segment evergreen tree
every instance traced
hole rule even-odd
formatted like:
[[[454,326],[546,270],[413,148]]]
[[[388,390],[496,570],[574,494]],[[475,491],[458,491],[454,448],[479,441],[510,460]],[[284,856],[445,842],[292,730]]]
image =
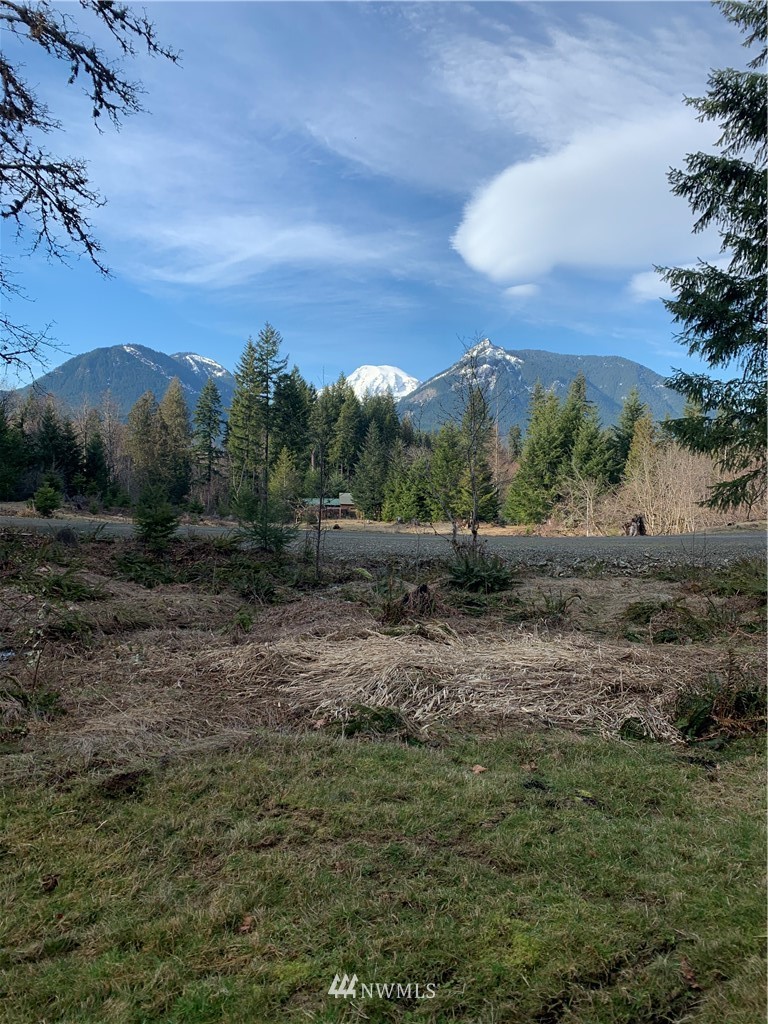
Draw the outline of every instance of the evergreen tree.
[[[429,488],[430,492],[429,509],[431,519],[454,522],[461,514],[462,499],[460,482],[466,467],[460,431],[455,424],[449,421],[442,426],[437,435],[430,461]]]
[[[274,426],[274,398],[279,383],[284,377],[288,358],[278,359],[283,338],[279,333],[268,321],[258,334],[255,352],[255,367],[258,390],[258,407],[261,429],[262,494],[265,500],[268,492],[269,469],[272,456],[271,450],[272,434]]]
[[[400,426],[400,437],[405,447],[408,448],[416,444],[416,432],[412,422],[411,416],[407,413],[402,420]]]
[[[381,517],[387,520],[401,519],[405,521],[430,519],[429,500],[429,463],[425,451],[418,451],[414,458],[409,458],[403,442],[397,441],[390,458]]]
[[[317,397],[310,416],[311,472],[315,478],[313,482],[308,481],[304,497],[316,496],[320,502],[316,523],[315,544],[315,575],[319,580],[321,569],[321,541],[322,537],[323,499],[327,496],[326,492],[328,469],[328,453],[333,437],[333,431],[341,402],[337,403],[337,393],[330,389],[324,389]]]
[[[563,461],[567,464],[576,443],[577,437],[589,407],[586,395],[586,378],[581,370],[571,384],[562,407],[561,416],[561,454]]]
[[[274,450],[278,452],[285,448],[291,453],[297,467],[304,471],[309,461],[311,444],[310,418],[316,395],[315,389],[303,379],[295,365],[291,372],[280,376],[275,384],[273,419]]]
[[[239,517],[247,522],[250,534],[264,550],[280,551],[289,537],[282,525],[284,510],[271,507],[269,486],[275,391],[284,374],[288,359],[279,359],[282,336],[268,321],[260,331],[255,344],[249,339],[246,349],[247,357],[240,366],[246,371],[236,375],[237,410],[234,399],[230,419],[230,455],[236,469],[235,496]]]
[[[367,518],[380,519],[384,500],[387,475],[387,465],[386,450],[376,423],[372,422],[369,428],[356,466],[353,487],[356,506]]]
[[[56,480],[56,486],[68,495],[74,493],[75,486],[82,471],[83,454],[71,421],[59,417],[53,404],[50,400],[45,405],[38,428],[34,436],[34,459],[40,471]]]
[[[86,493],[98,495],[101,499],[106,495],[111,483],[111,479],[104,440],[97,420],[89,432],[85,446],[84,459],[84,467],[85,489]]]
[[[710,72],[707,95],[686,100],[702,121],[716,121],[721,132],[716,154],[689,153],[684,170],[672,170],[668,176],[674,194],[686,199],[696,217],[694,233],[714,225],[719,230],[726,267],[700,261],[695,268],[665,268],[662,275],[677,296],[664,303],[682,329],[678,338],[712,367],[738,371],[730,380],[714,379],[702,374],[677,371],[668,384],[697,406],[698,411],[668,424],[670,432],[689,450],[713,455],[719,467],[736,478],[713,485],[709,504],[723,508],[753,502],[766,488],[766,341],[767,303],[766,222],[768,211],[766,176],[766,77],[765,73],[768,8],[763,0],[718,0],[725,18],[746,33],[745,46],[758,45],[758,51],[744,72],[730,68]]]
[[[471,524],[494,522],[498,518],[500,504],[498,493],[491,468],[487,459],[482,457],[475,460],[474,469],[465,468],[460,481],[458,508],[459,514]]]
[[[401,436],[401,427],[393,395],[388,391],[382,394],[368,394],[364,397],[361,408],[363,427],[362,437],[365,437],[372,422],[376,424],[382,444],[387,452],[391,452],[396,442]]]
[[[175,504],[179,504],[189,492],[191,481],[192,455],[192,433],[188,408],[179,378],[173,377],[159,405],[159,411],[166,429],[168,487],[170,500]]]
[[[261,424],[259,398],[259,385],[256,362],[256,349],[253,340],[249,338],[235,371],[235,387],[228,420],[226,443],[229,456],[232,491],[236,498],[243,489],[255,493],[258,484],[260,463],[260,438]]]
[[[62,481],[64,493],[70,495],[80,490],[83,483],[82,475],[84,459],[82,450],[73,424],[70,419],[65,418],[60,421],[60,430],[57,454],[57,464],[56,471]]]
[[[343,372],[335,382],[322,389],[321,394],[324,400],[324,420],[334,427],[339,417],[343,405],[349,394],[354,393]]]
[[[364,436],[361,404],[353,390],[349,388],[348,392],[340,409],[338,418],[335,423],[333,439],[330,452],[330,461],[342,476],[348,476],[360,452]]]
[[[533,524],[545,521],[557,501],[559,483],[561,478],[563,463],[561,411],[559,401],[555,395],[545,391],[537,381],[532,397],[529,422],[518,471],[513,480],[505,503],[504,516],[513,523]]]
[[[651,457],[656,447],[658,439],[658,433],[654,422],[650,415],[645,415],[638,420],[635,427],[625,470],[625,479],[628,481],[641,479],[647,475],[652,461]]]
[[[294,456],[287,447],[283,447],[280,452],[270,474],[269,493],[273,506],[281,512],[284,519],[291,517],[294,509],[298,504],[303,492],[302,477],[296,467]]]
[[[4,403],[0,402],[0,500],[8,500],[14,498],[20,479],[22,470],[27,460],[26,437],[16,424],[12,423],[8,414]]]
[[[511,460],[516,461],[519,459],[522,452],[523,442],[523,438],[521,429],[518,424],[513,424],[509,430],[507,440],[507,447],[509,456]]]
[[[200,394],[193,415],[192,450],[200,478],[205,487],[207,509],[211,508],[213,483],[221,457],[220,441],[223,421],[221,393],[213,378],[209,377]]]
[[[602,430],[598,414],[594,407],[590,407],[582,420],[576,437],[571,455],[571,469],[578,477],[595,482],[601,490],[608,484],[611,467],[611,454],[607,434]]]
[[[131,461],[131,482],[134,495],[142,493],[148,489],[163,488],[167,491],[170,482],[169,465],[169,448],[166,425],[160,413],[160,409],[153,392],[147,391],[137,401],[129,412],[125,439],[126,449]]]
[[[610,454],[610,482],[619,483],[623,477],[636,423],[649,412],[647,406],[641,401],[637,388],[633,387],[623,403],[621,412],[617,423],[612,429],[609,442]]]
[[[469,523],[474,538],[477,533],[477,527],[480,521],[493,521],[497,517],[499,509],[498,495],[489,461],[489,450],[494,430],[485,395],[481,386],[473,382],[469,387],[462,419],[460,437],[464,466],[461,478],[459,512]]]

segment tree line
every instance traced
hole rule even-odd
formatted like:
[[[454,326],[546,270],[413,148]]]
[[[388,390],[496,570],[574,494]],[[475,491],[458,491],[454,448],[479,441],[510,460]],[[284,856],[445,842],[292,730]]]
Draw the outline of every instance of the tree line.
[[[604,429],[588,396],[584,375],[577,376],[563,399],[539,384],[533,389],[526,431],[515,426],[501,439],[480,373],[471,363],[459,383],[461,415],[431,434],[417,430],[408,418],[400,422],[392,394],[357,396],[344,376],[318,391],[281,355],[282,337],[269,322],[245,346],[235,372],[236,385],[230,408],[225,411],[215,379],[209,378],[192,409],[176,377],[159,399],[150,391],[138,398],[123,424],[108,396],[99,407],[66,417],[51,398],[33,395],[0,408],[0,499],[30,499],[45,513],[65,498],[94,512],[104,507],[166,502],[189,511],[229,514],[256,524],[259,539],[268,547],[270,529],[298,519],[308,498],[328,500],[350,490],[360,516],[391,521],[449,522],[455,530],[466,525],[476,536],[480,523],[504,522],[532,526],[554,519],[587,534],[638,510],[649,516],[650,526],[672,531],[696,527],[697,516],[691,511],[718,479],[711,459],[684,453],[663,424],[656,424],[634,389],[626,399],[616,425]],[[657,491],[676,495],[675,512],[666,511]],[[678,480],[688,481],[683,494]]]

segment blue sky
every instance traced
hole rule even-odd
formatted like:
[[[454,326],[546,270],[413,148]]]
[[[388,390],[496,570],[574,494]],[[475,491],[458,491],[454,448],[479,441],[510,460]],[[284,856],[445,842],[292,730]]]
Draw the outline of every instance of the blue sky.
[[[170,2],[145,5],[162,40],[183,51],[180,67],[141,56],[128,70],[145,84],[147,113],[127,119],[119,133],[95,131],[78,86],[66,87],[66,71],[30,46],[7,45],[65,126],[49,143],[54,152],[83,156],[108,203],[90,216],[114,277],[105,281],[83,258],[49,266],[38,254],[16,260],[17,281],[34,301],[14,304],[14,316],[39,326],[49,322],[64,351],[52,354],[51,365],[98,346],[137,342],[166,352],[195,351],[234,368],[246,340],[268,320],[282,332],[285,352],[309,380],[322,385],[364,363],[389,363],[423,379],[449,366],[478,334],[510,349],[537,348],[566,353],[626,355],[666,375],[672,367],[700,368],[676,342],[652,267],[717,258],[718,242],[714,235],[692,235],[688,204],[670,195],[665,174],[692,150],[712,150],[718,130],[698,124],[682,95],[702,95],[710,67],[745,64],[741,38],[715,8],[694,3],[340,3]],[[93,29],[84,13],[68,4],[84,31]],[[4,250],[18,247],[5,228]]]

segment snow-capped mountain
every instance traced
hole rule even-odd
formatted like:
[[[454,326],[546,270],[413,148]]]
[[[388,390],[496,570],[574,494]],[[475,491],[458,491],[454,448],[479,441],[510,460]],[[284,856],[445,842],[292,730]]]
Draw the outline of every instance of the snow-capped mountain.
[[[419,380],[407,374],[399,368],[387,365],[364,365],[359,367],[348,376],[347,382],[353,389],[358,398],[362,398],[366,394],[376,395],[391,392],[396,400],[404,397],[416,389],[419,385]]]
[[[473,380],[480,385],[489,404],[491,416],[498,421],[500,433],[505,434],[513,424],[525,428],[530,408],[531,395],[537,381],[563,399],[579,371],[586,377],[588,400],[594,404],[605,426],[615,423],[621,411],[622,403],[634,386],[655,419],[663,419],[665,415],[682,415],[683,398],[664,386],[664,379],[657,373],[633,361],[620,357],[583,356],[559,354],[529,349],[509,351],[484,339],[464,353],[451,367],[426,380],[397,404],[400,416],[409,415],[419,430],[437,430],[448,419],[460,423],[467,392],[467,383]]]
[[[38,392],[47,392],[57,396],[66,409],[79,409],[85,403],[97,408],[107,395],[116,406],[121,416],[125,417],[132,406],[144,392],[151,390],[159,400],[175,376],[180,380],[189,408],[193,408],[207,380],[213,378],[220,392],[225,408],[231,403],[235,378],[222,366],[209,358],[192,353],[179,353],[171,356],[139,344],[125,344],[96,349],[74,357],[40,378],[34,386]]]

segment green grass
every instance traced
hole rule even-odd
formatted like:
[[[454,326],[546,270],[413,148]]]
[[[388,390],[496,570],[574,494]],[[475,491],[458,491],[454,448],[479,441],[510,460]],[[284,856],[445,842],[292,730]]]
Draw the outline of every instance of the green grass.
[[[713,762],[667,746],[544,733],[453,743],[439,749],[329,738],[265,736],[240,750],[180,761],[121,778],[76,777],[11,785],[3,792],[0,884],[5,911],[0,980],[0,1019],[15,1022],[235,1024],[312,1021],[515,1022],[535,1024],[752,1024],[763,1019],[762,758],[757,744],[734,743]],[[347,972],[364,982],[437,984],[435,999],[337,1001],[326,994],[334,974]]]

